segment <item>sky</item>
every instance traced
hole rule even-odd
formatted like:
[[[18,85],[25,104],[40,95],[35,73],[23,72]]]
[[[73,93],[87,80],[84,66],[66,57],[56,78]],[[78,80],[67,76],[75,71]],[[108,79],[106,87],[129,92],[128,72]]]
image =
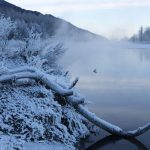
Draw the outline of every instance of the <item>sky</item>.
[[[136,34],[141,26],[145,27],[150,26],[150,17],[149,19],[150,11],[150,0],[5,0],[26,9],[38,11],[44,14],[51,14],[55,16],[66,20],[79,27],[104,36],[110,39],[119,39],[132,36],[135,32]]]

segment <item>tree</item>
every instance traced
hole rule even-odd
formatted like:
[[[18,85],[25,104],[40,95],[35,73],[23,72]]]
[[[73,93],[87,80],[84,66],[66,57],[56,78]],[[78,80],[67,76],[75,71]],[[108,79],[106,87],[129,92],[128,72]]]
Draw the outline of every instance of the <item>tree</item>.
[[[11,20],[10,18],[6,18],[2,16],[0,18],[0,52],[2,49],[3,51],[8,41],[8,39],[10,32],[14,30],[15,29],[15,25]]]
[[[143,39],[143,27],[141,25],[139,32],[139,41],[141,41],[142,43]]]
[[[149,41],[150,43],[150,28],[148,27],[147,27],[144,32],[143,37],[144,41],[148,41],[147,42]]]

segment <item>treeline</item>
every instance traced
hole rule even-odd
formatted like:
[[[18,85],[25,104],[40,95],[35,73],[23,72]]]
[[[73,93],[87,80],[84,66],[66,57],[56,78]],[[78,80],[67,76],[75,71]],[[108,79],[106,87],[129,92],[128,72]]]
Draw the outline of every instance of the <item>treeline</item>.
[[[51,15],[43,15],[40,13],[31,11],[27,11],[16,6],[10,4],[6,2],[0,4],[0,14],[6,17],[10,17],[13,21],[17,21],[19,25],[18,26],[23,29],[24,28],[30,28],[30,29],[34,27],[36,31],[42,33],[43,35],[52,36],[54,35],[56,30],[58,29],[60,25],[62,20],[60,20],[56,18]]]
[[[141,27],[140,28],[140,29],[138,33],[134,35],[130,38],[130,41],[137,42],[143,42],[150,43],[150,27],[145,28]]]

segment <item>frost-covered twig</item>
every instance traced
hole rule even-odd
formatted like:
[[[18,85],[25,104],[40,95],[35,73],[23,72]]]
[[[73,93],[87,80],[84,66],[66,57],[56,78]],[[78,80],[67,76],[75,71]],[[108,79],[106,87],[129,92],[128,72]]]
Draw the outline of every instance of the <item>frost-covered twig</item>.
[[[68,103],[74,106],[75,108],[78,107],[79,104],[84,104],[85,103],[85,99],[81,97],[73,96],[69,96],[68,98],[67,96]]]
[[[10,69],[9,71],[7,67],[7,72],[4,72],[3,74],[11,74],[23,72],[29,72],[33,73],[41,71],[33,67],[24,66],[16,69]],[[49,70],[48,70],[44,73],[48,74],[55,71],[53,70],[55,69],[51,69]],[[1,74],[2,74],[2,73],[1,73]]]
[[[50,74],[55,72],[54,69],[48,69],[50,70],[46,70],[45,73]]]
[[[79,80],[79,78],[77,76],[75,79],[71,84],[68,89],[72,89],[77,83]]]
[[[40,81],[50,88],[50,89],[59,94],[65,96],[73,95],[73,91],[71,90],[64,89],[60,86],[49,76],[44,73],[40,72],[40,71],[32,73],[28,72],[14,73],[12,73],[13,71],[11,71],[11,73],[13,74],[9,74],[0,76],[0,83],[11,81],[14,81],[19,79],[23,79],[27,78],[37,80],[35,81]],[[14,71],[15,72],[15,69]]]
[[[31,79],[19,79],[21,80],[16,80],[15,82],[16,86],[20,86],[33,85],[36,83],[35,80]]]
[[[29,72],[33,73],[37,71],[37,69],[36,69],[32,67],[28,67],[24,66],[26,67],[22,67],[15,69],[10,70],[6,73],[11,74],[12,74],[24,72]],[[39,71],[40,70],[38,70],[38,71]]]

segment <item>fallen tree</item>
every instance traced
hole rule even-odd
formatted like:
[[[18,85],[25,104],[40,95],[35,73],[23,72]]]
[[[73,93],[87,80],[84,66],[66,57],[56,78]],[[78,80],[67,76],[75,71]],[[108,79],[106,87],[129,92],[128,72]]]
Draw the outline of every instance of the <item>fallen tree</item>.
[[[30,79],[40,82],[50,89],[54,92],[65,98],[69,104],[73,106],[77,111],[78,112],[88,120],[97,126],[103,129],[111,134],[116,135],[123,137],[135,137],[140,135],[144,133],[149,130],[150,130],[150,122],[147,124],[134,130],[130,131],[125,131],[121,128],[102,119],[98,117],[93,113],[89,112],[84,106],[84,98],[80,97],[77,93],[76,94],[72,88],[75,86],[78,81],[78,78],[75,79],[68,88],[56,82],[54,78],[50,75],[37,69],[29,67],[24,67],[20,68],[11,70],[8,69],[0,73],[1,74],[0,79],[0,81],[1,85],[9,83],[17,83],[18,80],[26,79]]]

